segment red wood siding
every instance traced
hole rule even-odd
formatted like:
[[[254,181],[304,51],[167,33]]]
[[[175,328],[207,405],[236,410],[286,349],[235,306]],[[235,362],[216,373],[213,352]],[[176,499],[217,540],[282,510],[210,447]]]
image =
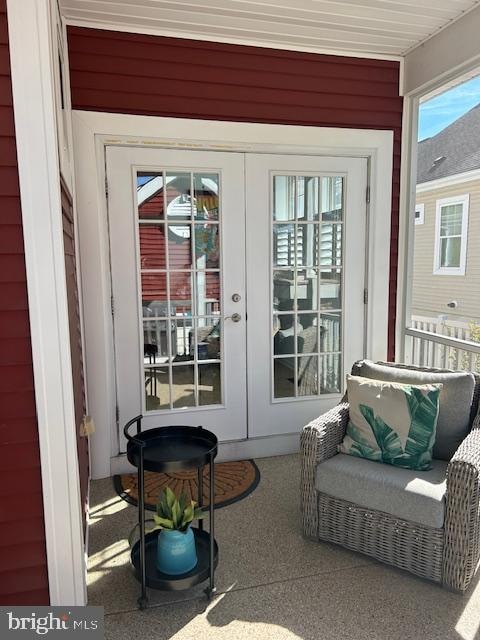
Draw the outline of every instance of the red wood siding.
[[[399,62],[322,55],[90,29],[70,26],[68,30],[72,100],[72,107],[76,109],[147,115],[318,126],[385,129],[394,131],[394,169],[393,178],[389,316],[389,357],[393,357],[395,316],[402,99],[398,94]]]
[[[88,439],[81,435],[80,430],[86,410],[85,391],[83,368],[83,355],[77,279],[75,245],[74,221],[71,197],[62,180],[61,187],[61,195],[65,262],[69,321],[71,358],[75,413],[75,420],[77,439],[77,451],[79,467],[79,475],[84,533],[86,534],[88,502],[87,504],[89,468]]]
[[[48,605],[49,601],[42,490],[29,322],[21,213],[11,86],[6,7],[6,0],[0,0],[0,605]]]

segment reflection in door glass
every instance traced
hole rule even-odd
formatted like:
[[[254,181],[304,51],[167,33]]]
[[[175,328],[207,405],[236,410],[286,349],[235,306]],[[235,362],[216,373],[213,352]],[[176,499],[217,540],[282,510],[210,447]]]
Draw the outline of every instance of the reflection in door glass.
[[[272,202],[272,316],[273,338],[272,342],[273,364],[273,398],[307,397],[339,392],[341,388],[342,314],[344,193],[344,177],[338,176],[275,175],[272,182],[273,193]]]
[[[222,342],[221,252],[220,234],[221,216],[219,194],[219,174],[208,172],[170,171],[146,172],[137,172],[138,237],[143,333],[143,363],[145,387],[145,411],[153,411],[222,404],[223,347]]]

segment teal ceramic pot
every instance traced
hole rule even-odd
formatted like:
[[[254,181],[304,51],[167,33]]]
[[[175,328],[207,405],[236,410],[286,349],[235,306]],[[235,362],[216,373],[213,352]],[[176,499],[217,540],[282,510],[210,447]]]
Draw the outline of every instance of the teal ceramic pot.
[[[157,552],[157,569],[163,573],[171,575],[179,575],[190,571],[197,565],[197,559],[194,534],[190,527],[184,532],[173,530],[168,530],[162,529],[158,535]]]

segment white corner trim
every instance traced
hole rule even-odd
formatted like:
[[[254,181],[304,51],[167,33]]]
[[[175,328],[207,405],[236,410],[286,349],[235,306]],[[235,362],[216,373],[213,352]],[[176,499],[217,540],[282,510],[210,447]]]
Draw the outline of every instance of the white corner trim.
[[[436,200],[435,248],[434,251],[434,258],[433,275],[444,275],[465,276],[466,266],[469,205],[469,194],[455,196]],[[461,240],[460,263],[459,267],[442,267],[440,264],[440,255],[441,245],[440,240],[441,218],[441,211],[444,206],[456,205],[458,204],[462,205],[462,219]]]
[[[197,120],[78,111],[73,111],[73,121],[79,246],[81,257],[85,318],[86,362],[89,409],[98,428],[92,435],[92,478],[107,477],[111,472],[111,460],[118,455],[118,432],[115,422],[115,375],[109,263],[109,245],[105,190],[105,147],[115,145],[241,152],[363,157],[370,158],[370,207],[369,246],[377,248],[370,260],[367,284],[369,291],[367,344],[369,357],[382,360],[387,356],[391,201],[393,149],[393,131],[346,129]]]
[[[418,99],[407,95],[404,99],[402,126],[400,193],[398,252],[395,345],[395,361],[407,363],[410,351],[410,338],[405,335],[405,329],[410,324],[413,272],[414,210],[417,166]]]
[[[40,452],[50,601],[51,605],[82,605],[86,604],[84,549],[76,442],[64,257],[62,217],[60,195],[59,166],[55,114],[50,0],[7,0],[7,7],[18,164],[20,184],[35,390]]]
[[[442,188],[458,185],[476,180],[480,180],[480,168],[469,171],[447,176],[430,181],[416,184],[416,193],[418,194],[427,192]]]

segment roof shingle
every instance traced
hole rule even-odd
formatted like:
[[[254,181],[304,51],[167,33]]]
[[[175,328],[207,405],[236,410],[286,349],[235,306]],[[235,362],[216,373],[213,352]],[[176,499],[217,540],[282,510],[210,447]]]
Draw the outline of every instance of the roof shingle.
[[[461,173],[480,168],[480,103],[434,136],[421,141],[418,146],[417,175],[417,184],[428,182],[440,178]]]

